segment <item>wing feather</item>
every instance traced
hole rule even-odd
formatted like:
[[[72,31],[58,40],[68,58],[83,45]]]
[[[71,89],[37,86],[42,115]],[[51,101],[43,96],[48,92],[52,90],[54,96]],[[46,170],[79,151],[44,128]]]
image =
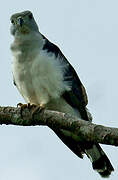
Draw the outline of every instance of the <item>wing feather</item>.
[[[66,64],[68,68],[65,70],[64,75],[64,80],[70,82],[71,82],[71,91],[65,91],[62,95],[63,97],[68,103],[70,105],[74,108],[78,110],[80,112],[81,116],[84,120],[89,120],[88,117],[86,110],[86,105],[88,104],[88,100],[87,96],[86,91],[78,76],[76,72],[72,66],[68,61],[59,48],[48,40],[45,36],[42,35],[45,40],[45,44],[44,45],[43,50],[45,50],[49,53],[51,53],[55,54],[56,59],[60,61],[61,61],[62,64]]]

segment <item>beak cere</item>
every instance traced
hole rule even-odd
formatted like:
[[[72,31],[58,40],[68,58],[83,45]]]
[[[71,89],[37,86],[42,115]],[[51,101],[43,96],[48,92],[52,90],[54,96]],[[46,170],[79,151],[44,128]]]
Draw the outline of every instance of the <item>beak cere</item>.
[[[24,22],[22,18],[20,16],[17,20],[18,26],[19,24],[22,28],[22,26]]]

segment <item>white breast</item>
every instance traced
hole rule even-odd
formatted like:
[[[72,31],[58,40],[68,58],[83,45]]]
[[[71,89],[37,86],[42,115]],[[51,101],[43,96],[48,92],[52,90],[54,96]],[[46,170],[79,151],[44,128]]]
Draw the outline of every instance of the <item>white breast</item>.
[[[26,101],[27,102],[38,104],[46,104],[52,100],[52,99],[56,99],[59,98],[63,91],[68,90],[70,89],[69,85],[65,82],[64,83],[63,75],[64,71],[63,73],[64,68],[62,66],[59,62],[60,61],[55,60],[55,56],[49,55],[51,56],[47,56],[47,54],[42,51],[38,51],[41,53],[38,53],[34,56],[29,55],[25,56],[25,58],[23,61],[23,57],[22,53],[17,51],[17,54],[15,51],[14,56],[13,66],[12,69],[13,73],[18,89]]]

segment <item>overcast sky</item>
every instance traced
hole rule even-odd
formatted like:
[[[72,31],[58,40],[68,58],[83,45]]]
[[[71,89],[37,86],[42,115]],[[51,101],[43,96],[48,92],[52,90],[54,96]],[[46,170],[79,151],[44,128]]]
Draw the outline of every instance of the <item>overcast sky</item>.
[[[88,107],[93,116],[93,122],[109,126],[118,127],[118,118],[117,114],[118,110],[117,104],[118,100],[118,31],[118,0],[51,0],[47,1],[35,0],[22,0],[18,1],[14,0],[5,0],[1,2],[0,11],[0,34],[1,38],[0,45],[1,58],[0,71],[0,80],[1,84],[0,91],[0,104],[5,106],[9,105],[14,106],[20,102],[25,102],[15,87],[13,86],[11,68],[12,56],[9,48],[13,39],[9,32],[10,24],[9,18],[12,14],[26,10],[31,10],[39,26],[40,31],[49,39],[53,42],[57,44],[76,70],[87,91],[89,102]],[[0,180],[48,180],[77,180],[79,179],[98,180],[102,179],[96,172],[92,170],[91,164],[88,158],[80,159],[69,150],[49,128],[43,127],[24,127],[8,126],[2,125],[0,128]],[[102,146],[109,157],[115,169],[109,180],[117,180],[118,176],[118,149],[114,146]]]

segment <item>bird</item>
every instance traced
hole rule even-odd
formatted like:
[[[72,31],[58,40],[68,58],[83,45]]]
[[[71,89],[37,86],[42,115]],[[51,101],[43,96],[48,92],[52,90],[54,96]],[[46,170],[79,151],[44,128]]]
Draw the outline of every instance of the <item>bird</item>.
[[[45,108],[49,110],[57,111],[73,115],[86,121],[92,121],[91,115],[87,108],[88,100],[86,91],[80,79],[75,70],[71,64],[64,55],[58,46],[54,44],[50,41],[40,32],[37,24],[31,11],[27,10],[25,11],[13,14],[10,19],[11,21],[11,26],[10,31],[14,38],[13,42],[12,42],[10,47],[13,57],[12,67],[13,81],[18,90],[23,97],[27,104],[34,105],[41,108]],[[55,132],[65,145],[70,148],[72,152],[76,154],[78,157],[82,158],[85,153],[92,163],[93,169],[97,171],[102,177],[109,177],[111,173],[114,169],[110,161],[107,156],[98,143],[82,142],[77,142],[71,137],[66,135],[62,129],[56,128]]]

